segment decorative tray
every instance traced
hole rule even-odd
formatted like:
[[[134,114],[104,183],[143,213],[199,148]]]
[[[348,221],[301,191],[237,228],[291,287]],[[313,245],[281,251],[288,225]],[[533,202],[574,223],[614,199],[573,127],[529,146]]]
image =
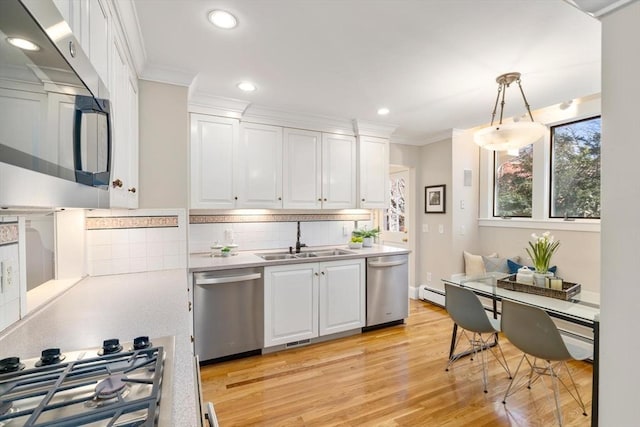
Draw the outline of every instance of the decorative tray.
[[[497,280],[497,286],[504,289],[533,294],[564,300],[569,300],[581,291],[581,284],[563,281],[562,285],[562,290],[559,290],[520,283],[515,281],[516,274]]]

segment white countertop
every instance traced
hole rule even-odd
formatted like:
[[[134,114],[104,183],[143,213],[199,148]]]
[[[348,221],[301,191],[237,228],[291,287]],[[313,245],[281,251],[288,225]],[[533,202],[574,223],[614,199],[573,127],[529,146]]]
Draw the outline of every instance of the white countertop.
[[[241,251],[234,255],[228,257],[212,256],[208,253],[191,253],[189,259],[189,271],[192,272],[238,268],[267,266],[298,263],[317,262],[332,260],[352,259],[404,254],[410,253],[407,249],[389,246],[377,245],[360,249],[350,249],[345,245],[340,246],[320,247],[307,247],[303,248],[302,252],[310,252],[331,249],[342,249],[346,251],[352,252],[352,254],[339,256],[304,258],[292,260],[278,260],[266,261],[255,254],[258,253],[282,253],[287,252],[287,249],[248,251]]]
[[[191,314],[188,310],[187,274],[184,269],[94,277],[87,277],[61,295],[7,329],[0,338],[0,358],[18,356],[25,359],[38,356],[43,349],[54,347],[77,349],[100,347],[105,339],[118,338],[122,341],[129,341],[138,336],[146,335],[150,337],[175,336],[174,371],[172,393],[172,426],[190,427],[198,425],[198,413],[194,377],[194,362],[190,337]]]

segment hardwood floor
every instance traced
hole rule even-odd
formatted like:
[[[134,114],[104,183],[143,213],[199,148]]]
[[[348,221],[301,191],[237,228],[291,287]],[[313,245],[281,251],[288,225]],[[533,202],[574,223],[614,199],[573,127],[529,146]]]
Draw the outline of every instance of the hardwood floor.
[[[488,356],[489,372],[489,391],[483,394],[480,360],[463,359],[455,363],[449,372],[445,372],[453,322],[444,310],[421,301],[411,301],[410,315],[406,324],[368,332],[363,334],[276,353],[205,366],[201,370],[204,400],[213,402],[221,426],[410,426],[556,426],[553,395],[549,379],[534,384],[530,390],[524,388],[509,397],[506,406],[502,404],[503,395],[509,382],[506,373],[492,356]],[[590,426],[592,365],[586,362],[574,362],[569,365],[590,416],[583,416],[582,411],[566,390],[561,389],[563,418],[566,426]],[[501,343],[510,367],[514,372],[522,354],[502,337]]]

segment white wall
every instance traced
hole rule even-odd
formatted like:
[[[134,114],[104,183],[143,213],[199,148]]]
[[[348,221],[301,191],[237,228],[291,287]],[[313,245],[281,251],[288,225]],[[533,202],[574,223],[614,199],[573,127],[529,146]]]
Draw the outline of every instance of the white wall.
[[[640,352],[640,341],[634,337],[637,316],[640,311],[640,284],[634,272],[640,264],[640,224],[638,220],[640,208],[640,186],[638,182],[638,160],[640,156],[638,102],[640,95],[640,53],[637,42],[640,38],[640,2],[634,2],[603,18],[602,69],[602,196],[601,251],[602,269],[600,369],[599,422],[600,426],[636,426],[640,417],[640,406],[638,402],[638,385],[640,381],[640,373],[637,368],[637,359]]]
[[[580,283],[583,289],[600,293],[600,233],[579,231],[553,230],[552,234],[556,239],[561,241],[561,245],[552,258],[552,265],[558,265],[557,275],[571,282]],[[533,232],[540,233],[547,230],[538,230],[514,227],[510,228],[484,227],[479,227],[479,239],[480,245],[477,253],[485,255],[496,251],[500,257],[507,257],[520,256],[521,263],[531,266],[532,264],[525,250]]]
[[[139,84],[139,127],[140,131],[139,146],[139,208],[188,208],[189,175],[188,171],[189,119],[187,110],[188,88],[180,86],[141,80]]]
[[[459,264],[462,258],[462,254],[453,254],[452,223],[452,175],[451,171],[452,163],[452,141],[448,139],[423,146],[421,150],[421,166],[419,170],[418,184],[420,195],[416,200],[421,213],[416,217],[416,228],[419,232],[420,258],[416,260],[419,271],[416,281],[439,289],[443,289],[441,278],[450,276],[452,272],[459,271]],[[445,214],[424,214],[424,186],[446,184]],[[428,232],[421,232],[425,223],[428,227]],[[443,229],[443,233],[438,232],[441,225]],[[431,273],[431,281],[428,280],[428,273]]]

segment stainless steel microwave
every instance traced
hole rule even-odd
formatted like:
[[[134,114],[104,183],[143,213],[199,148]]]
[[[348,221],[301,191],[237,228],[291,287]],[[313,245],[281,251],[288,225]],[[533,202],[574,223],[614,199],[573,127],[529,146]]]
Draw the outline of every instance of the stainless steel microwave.
[[[108,189],[112,164],[112,120],[108,91],[52,0],[0,0],[0,208],[53,208],[58,207],[109,208]]]

